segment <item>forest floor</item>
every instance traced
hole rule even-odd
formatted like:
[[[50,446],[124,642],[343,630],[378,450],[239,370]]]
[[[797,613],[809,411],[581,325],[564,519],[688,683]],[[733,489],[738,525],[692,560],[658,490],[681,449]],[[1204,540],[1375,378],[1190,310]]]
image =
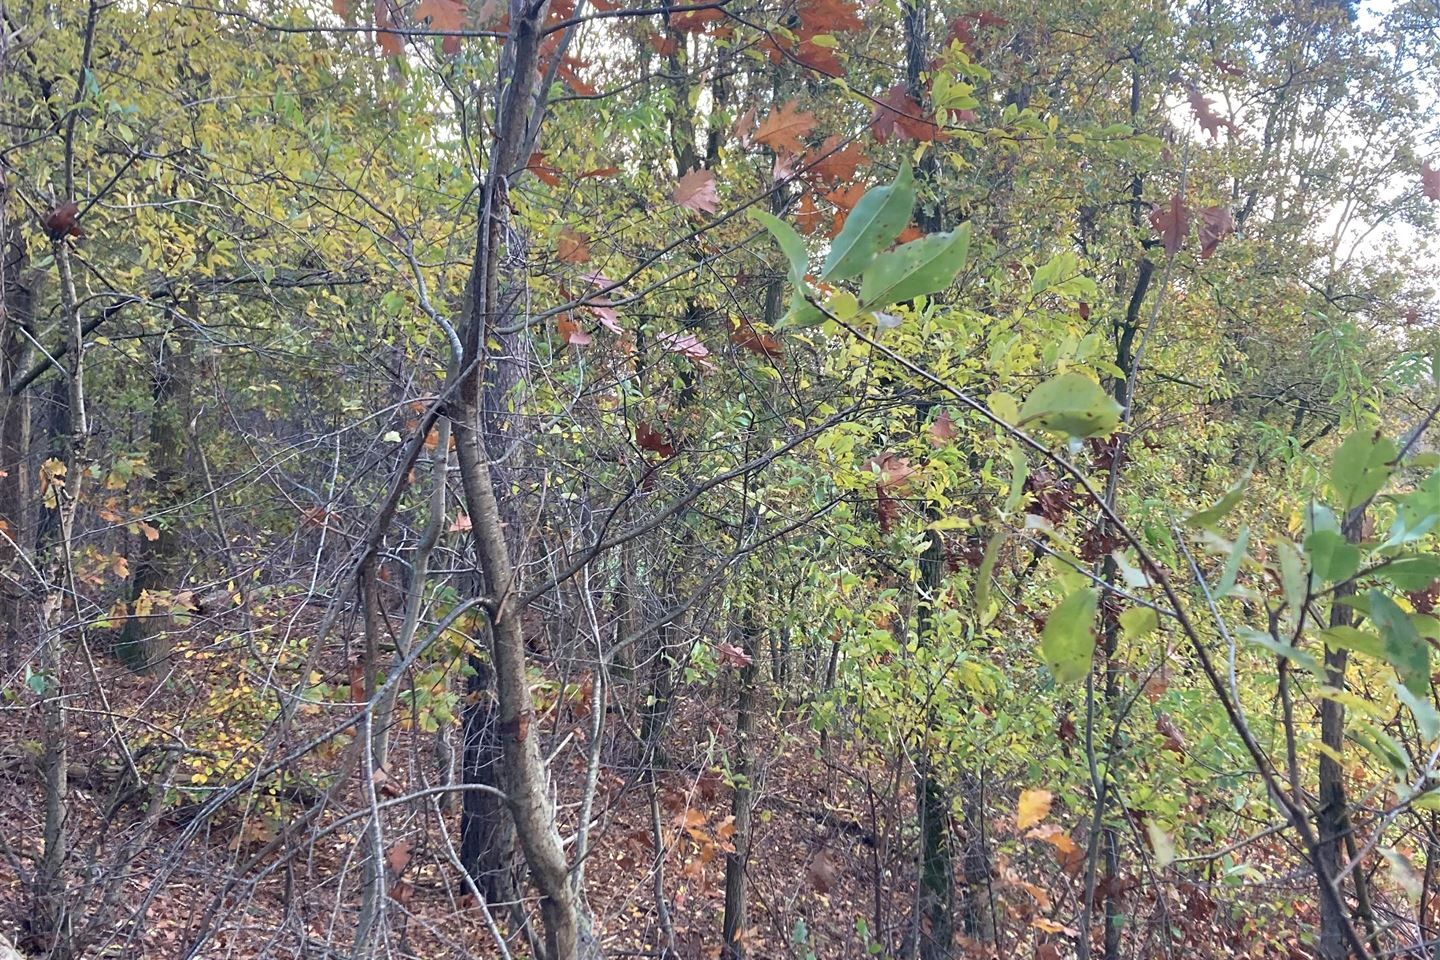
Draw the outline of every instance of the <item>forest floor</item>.
[[[95,957],[182,958],[199,930],[211,931],[197,958],[337,957],[350,955],[356,923],[359,868],[369,792],[356,772],[293,838],[285,829],[321,791],[290,791],[299,801],[248,795],[199,825],[188,816],[208,791],[253,769],[261,677],[252,672],[226,677],[225,657],[180,658],[162,675],[138,676],[102,659],[87,691],[71,711],[72,743],[92,746],[71,755],[74,809],[69,827],[82,920],[109,894],[116,906],[92,931]],[[744,939],[752,957],[797,960],[898,955],[913,934],[913,788],[903,765],[855,755],[843,742],[822,742],[797,713],[770,705],[759,722],[754,835],[748,869],[750,911]],[[654,793],[664,842],[664,888],[679,960],[719,958],[726,854],[732,848],[732,791],[725,776],[731,721],[725,710],[682,694],[667,737],[667,756]],[[586,893],[609,956],[662,957],[665,944],[656,907],[654,817],[629,723],[607,715],[595,801],[594,847],[585,867]],[[1291,891],[1267,888],[1251,902],[1245,889],[1185,881],[1143,885],[1139,877],[1123,881],[1134,917],[1127,930],[1126,956],[1306,958],[1298,933],[1315,918],[1303,876]],[[446,836],[458,837],[458,802],[443,810],[433,797],[385,809],[387,957],[499,957],[482,912],[459,879]],[[997,794],[986,806],[992,881],[978,887],[999,920],[999,946],[960,939],[959,958],[1073,956],[1073,924],[1084,888],[1083,857],[1019,835],[1012,801]],[[24,944],[32,907],[24,883],[40,852],[44,806],[37,759],[41,718],[23,689],[0,714],[0,932]],[[168,737],[189,744],[176,761],[176,778],[195,787],[166,797],[153,830],[134,851],[124,849],[148,810],[144,798],[124,794],[116,733],[120,732],[145,767],[145,745]],[[553,761],[564,835],[572,835],[593,723],[584,694],[553,701],[544,719],[564,743]],[[407,796],[438,782],[435,738],[409,723],[394,737],[391,770],[374,778],[378,800]],[[317,710],[302,713],[285,746],[304,742],[334,725],[339,711]],[[305,760],[317,785],[345,756],[343,736]],[[343,686],[348,651],[320,670]]]

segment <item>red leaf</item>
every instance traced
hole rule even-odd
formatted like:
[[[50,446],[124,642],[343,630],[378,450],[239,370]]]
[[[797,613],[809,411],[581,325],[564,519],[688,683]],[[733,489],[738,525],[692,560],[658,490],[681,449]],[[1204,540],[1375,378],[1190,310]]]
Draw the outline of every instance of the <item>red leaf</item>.
[[[822,33],[857,31],[865,29],[865,24],[859,15],[856,4],[842,0],[802,0],[798,5],[798,12],[802,25],[803,35],[812,36]]]
[[[928,142],[937,139],[939,132],[933,118],[907,91],[904,83],[892,87],[883,98],[879,98],[871,123],[871,130],[876,140],[883,143],[893,137],[920,142]]]
[[[550,186],[559,186],[561,182],[560,171],[556,168],[545,163],[546,153],[537,151],[530,156],[525,169],[529,170],[534,173],[539,180]]]
[[[1208,98],[1203,95],[1196,86],[1192,86],[1187,97],[1198,124],[1213,138],[1217,138],[1220,127],[1224,127],[1231,136],[1239,135],[1239,128],[1231,121],[1215,113]]]
[[[807,192],[801,198],[794,211],[795,227],[803,234],[810,235],[819,227],[822,221],[822,215],[811,194]]]
[[[676,448],[668,436],[657,431],[647,422],[643,421],[637,424],[635,435],[636,444],[642,449],[660,454],[664,458],[674,457]]]
[[[717,212],[719,202],[714,175],[709,170],[697,169],[689,172],[676,183],[670,198],[680,206],[696,212],[713,214]]]
[[[726,17],[723,10],[716,8],[701,9],[685,11],[671,15],[670,24],[676,29],[683,32],[696,33],[704,32],[709,24],[721,21]]]
[[[461,30],[464,26],[465,6],[457,0],[421,0],[415,10],[415,18],[420,19],[428,19],[433,30],[449,32]]]
[[[669,56],[678,52],[679,45],[677,37],[663,36],[657,33],[653,33],[648,37],[648,41],[654,50],[661,56]]]
[[[1179,194],[1172,196],[1167,206],[1157,206],[1152,212],[1149,219],[1152,226],[1161,236],[1163,246],[1168,256],[1173,257],[1180,249],[1189,230],[1190,224],[1190,211],[1184,204]]]
[[[1201,220],[1200,233],[1201,248],[1199,253],[1203,259],[1211,257],[1222,240],[1236,231],[1236,223],[1229,209],[1222,206],[1209,206],[1198,211]]]
[[[376,42],[386,56],[399,56],[403,51],[403,37],[399,34],[386,29],[394,24],[391,11],[390,0],[375,0],[374,7],[374,17],[376,29]]]
[[[917,471],[907,459],[891,453],[884,453],[873,458],[867,462],[866,468],[878,474],[877,487],[888,489],[901,487]]]
[[[1428,161],[1421,166],[1420,172],[1422,181],[1422,190],[1425,197],[1433,201],[1440,201],[1440,168],[1432,167]]]

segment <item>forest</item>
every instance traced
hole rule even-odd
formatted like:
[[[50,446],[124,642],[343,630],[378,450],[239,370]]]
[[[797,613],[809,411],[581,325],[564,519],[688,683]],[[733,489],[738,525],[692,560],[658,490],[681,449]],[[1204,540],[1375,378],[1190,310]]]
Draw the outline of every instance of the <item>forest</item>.
[[[0,0],[0,957],[4,960],[859,960],[1377,960],[1440,957],[1440,41],[1435,0],[471,0]]]

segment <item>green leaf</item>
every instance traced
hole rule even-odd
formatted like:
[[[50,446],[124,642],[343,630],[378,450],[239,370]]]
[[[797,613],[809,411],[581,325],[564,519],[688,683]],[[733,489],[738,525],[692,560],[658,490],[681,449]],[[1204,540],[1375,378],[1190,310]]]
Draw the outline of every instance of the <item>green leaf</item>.
[[[1407,777],[1411,763],[1408,753],[1402,745],[1387,733],[1366,721],[1357,720],[1348,732],[1349,739],[1363,747],[1383,762],[1398,777]]]
[[[1050,380],[1036,388],[1027,398],[1020,411],[1019,425],[1023,426],[1033,422],[1048,430],[1080,438],[1112,432],[1118,424],[1121,411],[1120,405],[1093,380],[1079,373],[1069,373]]]
[[[1051,613],[1042,632],[1040,647],[1041,656],[1058,683],[1073,683],[1084,679],[1090,671],[1094,656],[1095,642],[1092,630],[1099,595],[1094,588],[1083,588],[1069,594]]]
[[[1315,657],[1287,642],[1279,641],[1269,634],[1262,631],[1247,628],[1236,631],[1245,639],[1295,663],[1316,676],[1323,676],[1324,670],[1320,663]]]
[[[1011,442],[1007,451],[1007,458],[1012,468],[1009,491],[1001,512],[1009,516],[1018,507],[1024,491],[1024,486],[1028,473],[1028,463],[1018,443]]]
[[[992,535],[988,542],[977,574],[975,598],[977,619],[983,624],[988,622],[988,604],[994,567],[998,559],[1000,549],[1006,538],[1006,531],[1003,527]]]
[[[1215,590],[1216,599],[1224,598],[1234,589],[1235,583],[1241,564],[1245,557],[1248,544],[1249,532],[1248,526],[1242,526],[1223,569],[1221,578]]]
[[[1424,740],[1428,742],[1440,737],[1440,715],[1426,696],[1418,696],[1406,687],[1392,680],[1391,685],[1399,699],[1408,707],[1415,719],[1418,728]]]
[[[1344,649],[1380,660],[1388,660],[1384,643],[1378,635],[1351,626],[1339,625],[1327,628],[1321,632],[1321,637],[1326,646],[1332,649]]]
[[[1212,527],[1231,512],[1244,498],[1245,490],[1253,470],[1253,466],[1231,485],[1217,502],[1207,509],[1192,514],[1184,520],[1188,526],[1207,528]]]
[[[767,211],[752,208],[749,215],[768,230],[775,238],[790,264],[789,277],[792,283],[798,287],[804,287],[804,277],[808,268],[808,255],[802,238],[790,225]]]
[[[1394,665],[1406,687],[1418,696],[1427,695],[1429,685],[1429,648],[1405,612],[1389,597],[1377,590],[1373,589],[1368,592],[1370,615],[1384,640],[1386,659]]]
[[[1156,630],[1159,625],[1158,615],[1154,609],[1147,607],[1131,607],[1120,614],[1119,623],[1124,637],[1130,641],[1141,639]]]
[[[1440,522],[1440,469],[1433,473],[1411,493],[1399,500],[1396,514],[1386,539],[1381,545],[1381,549],[1396,547],[1419,539],[1424,536]]]
[[[1338,533],[1327,530],[1318,530],[1305,539],[1304,548],[1316,576],[1328,582],[1342,582],[1353,576],[1360,567],[1362,551],[1355,545],[1350,543]]]
[[[1330,480],[1342,509],[1349,510],[1367,502],[1381,489],[1391,472],[1391,462],[1396,458],[1397,452],[1394,443],[1387,438],[1373,433],[1356,431],[1349,436],[1336,452],[1332,465]]]
[[[949,286],[964,265],[968,253],[971,225],[967,223],[950,232],[933,234],[902,245],[894,250],[876,256],[865,271],[861,287],[860,297],[865,310],[911,301],[919,296],[934,293]]]
[[[1440,555],[1418,555],[1397,558],[1374,571],[1374,576],[1393,584],[1398,588],[1407,592],[1423,590],[1440,578]]]
[[[915,200],[911,166],[906,159],[893,183],[867,191],[848,216],[840,233],[834,240],[820,275],[821,280],[845,280],[859,275],[875,258],[877,253],[894,241],[909,221]]]

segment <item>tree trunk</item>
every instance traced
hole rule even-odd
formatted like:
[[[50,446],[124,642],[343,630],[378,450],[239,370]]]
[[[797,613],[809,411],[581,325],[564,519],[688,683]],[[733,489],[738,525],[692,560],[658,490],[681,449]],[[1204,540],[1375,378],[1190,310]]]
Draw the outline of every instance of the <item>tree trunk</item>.
[[[147,486],[153,497],[150,508],[157,518],[155,539],[142,536],[136,550],[129,593],[130,611],[116,647],[119,658],[137,671],[147,671],[169,655],[172,645],[169,632],[171,605],[163,599],[151,610],[144,594],[173,590],[184,529],[176,509],[191,499],[185,459],[187,428],[191,418],[194,361],[184,326],[178,325],[161,341],[153,389],[153,409],[149,431],[149,452],[154,477]],[[185,308],[193,315],[195,309],[193,301]]]
[[[5,476],[0,478],[0,570],[5,575],[0,583],[0,628],[5,632],[0,644],[0,660],[7,673],[14,671],[26,629],[23,591],[19,585],[27,576],[22,569],[32,547],[35,466],[31,463],[32,408],[28,389],[12,394],[12,384],[29,369],[33,357],[32,296],[28,254],[18,223],[8,218],[8,197],[0,195],[0,318],[0,402],[3,406],[3,418],[0,422],[0,461],[6,465]]]
[[[754,766],[752,739],[754,734],[759,654],[756,625],[747,618],[741,630],[741,647],[751,659],[741,670],[736,712],[735,753],[732,768],[736,782],[732,802],[733,827],[732,844],[734,849],[726,855],[725,890],[721,960],[742,960],[747,955],[743,939],[746,926],[746,874],[751,844]]]

